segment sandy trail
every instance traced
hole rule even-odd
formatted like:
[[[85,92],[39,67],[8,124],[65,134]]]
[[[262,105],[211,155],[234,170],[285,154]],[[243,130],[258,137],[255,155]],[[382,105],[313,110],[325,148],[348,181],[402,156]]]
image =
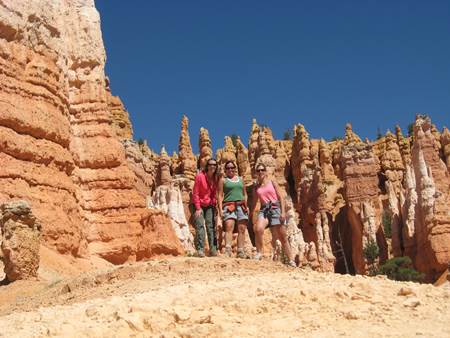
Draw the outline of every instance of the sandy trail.
[[[88,337],[120,337],[124,336],[145,337],[153,336],[170,337],[227,337],[231,336],[248,337],[336,337],[341,336],[364,337],[450,337],[450,286],[435,287],[430,285],[394,282],[381,278],[356,277],[286,268],[278,263],[218,258],[199,259],[195,258],[170,258],[114,268],[61,281],[36,289],[34,294],[0,305],[0,337],[38,337],[43,336]],[[7,292],[11,286],[0,287],[0,294]]]

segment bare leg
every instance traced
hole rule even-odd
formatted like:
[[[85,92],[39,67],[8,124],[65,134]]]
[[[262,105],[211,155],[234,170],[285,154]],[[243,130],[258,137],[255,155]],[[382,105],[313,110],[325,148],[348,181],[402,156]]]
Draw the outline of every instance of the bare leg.
[[[259,216],[255,225],[254,224],[255,241],[257,253],[258,253],[262,254],[263,248],[263,238],[265,229],[268,223],[268,220],[264,218],[260,217]]]
[[[239,251],[239,249],[243,250],[244,249],[245,239],[245,232],[247,229],[247,220],[242,220],[238,222],[238,228],[237,247]]]
[[[276,226],[271,226],[270,229],[272,238],[271,242],[273,255],[272,258],[273,261],[277,261],[279,258],[279,254],[277,246],[277,242],[279,235],[277,231],[276,230]]]
[[[294,259],[287,237],[286,226],[280,225],[274,226],[277,237],[280,240],[284,254],[288,257],[289,261],[293,261]]]
[[[233,231],[236,220],[233,219],[229,219],[224,222],[225,232],[225,249],[227,254],[231,254],[231,249],[233,238]]]

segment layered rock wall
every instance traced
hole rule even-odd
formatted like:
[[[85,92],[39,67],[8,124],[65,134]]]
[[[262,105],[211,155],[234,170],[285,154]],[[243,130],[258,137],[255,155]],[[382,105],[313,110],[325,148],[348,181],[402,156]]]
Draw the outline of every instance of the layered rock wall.
[[[125,149],[118,139],[131,137],[131,127],[120,100],[112,96],[104,73],[105,55],[100,28],[100,19],[93,0],[59,1],[42,1],[37,4],[23,0],[5,0],[0,3],[0,160],[0,202],[18,198],[32,202],[34,213],[42,225],[42,237],[44,244],[61,252],[77,255],[97,254],[115,263],[136,259],[138,251],[143,251],[137,244],[142,235],[141,215],[145,208],[145,190],[152,185],[148,173],[152,171],[133,149],[127,148],[135,167],[130,168]]]

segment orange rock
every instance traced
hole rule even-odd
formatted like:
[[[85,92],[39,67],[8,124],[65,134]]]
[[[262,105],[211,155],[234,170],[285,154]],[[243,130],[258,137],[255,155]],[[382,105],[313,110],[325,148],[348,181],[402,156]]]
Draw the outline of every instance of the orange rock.
[[[111,113],[112,117],[112,124],[118,138],[121,139],[133,139],[133,132],[131,123],[129,117],[129,115],[124,106],[121,100],[118,96],[113,96],[109,88],[109,81],[106,77],[107,89],[107,94],[108,108]]]
[[[416,250],[414,258],[415,265],[418,270],[427,274],[428,280],[435,280],[447,267],[450,260],[450,217],[448,213],[448,206],[450,202],[450,180],[448,170],[439,155],[439,149],[436,145],[436,139],[432,132],[431,121],[427,118],[417,117],[414,127],[414,143],[412,149],[412,163],[414,170],[418,200],[415,212],[415,226]]]
[[[39,266],[39,258],[40,232],[41,228],[31,211],[29,204],[25,201],[15,201],[0,205],[0,233],[2,236],[0,241],[5,273],[8,281],[11,282],[23,279],[36,279]]]
[[[445,127],[441,135],[441,141],[444,155],[446,160],[446,164],[449,172],[450,174],[450,131]]]
[[[200,128],[199,143],[199,151],[200,151],[198,163],[199,168],[201,169],[205,168],[206,163],[208,159],[212,158],[212,154],[213,154],[211,141],[209,135],[208,130],[204,128]]]
[[[45,1],[40,7],[23,2],[11,2],[0,15],[0,27],[11,27],[0,31],[0,103],[0,161],[0,203],[17,197],[32,202],[33,211],[42,227],[42,239],[44,244],[61,252],[77,255],[97,254],[116,263],[136,259],[138,255],[137,239],[142,236],[141,215],[146,206],[145,200],[153,185],[154,171],[151,154],[146,154],[146,150],[131,143],[120,143],[119,138],[130,138],[132,132],[126,111],[119,99],[111,95],[104,71],[105,53],[101,36],[99,16],[92,1],[80,3]]]
[[[189,121],[187,117],[183,115],[182,121],[181,132],[179,140],[179,158],[180,166],[178,169],[180,174],[184,175],[187,178],[193,181],[195,177],[196,171],[196,160],[192,150],[188,128],[189,126]]]
[[[139,242],[138,246],[137,259],[150,258],[157,255],[181,255],[185,253],[172,227],[169,217],[164,212],[155,210],[149,210],[143,214],[141,219],[142,231],[142,236]]]

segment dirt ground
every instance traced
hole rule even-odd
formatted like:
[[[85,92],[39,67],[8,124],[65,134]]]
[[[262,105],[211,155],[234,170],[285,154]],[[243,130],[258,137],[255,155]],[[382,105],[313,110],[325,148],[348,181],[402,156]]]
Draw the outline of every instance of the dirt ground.
[[[450,284],[439,286],[395,282],[379,277],[348,276],[288,268],[278,263],[220,258],[203,258],[180,257],[161,259],[116,267],[106,266],[100,269],[88,270],[87,265],[77,269],[86,270],[76,277],[50,278],[59,274],[50,270],[41,272],[45,280],[14,283],[0,287],[0,337],[30,337],[53,336],[76,337],[271,337],[338,337],[342,336],[363,337],[450,337]]]

